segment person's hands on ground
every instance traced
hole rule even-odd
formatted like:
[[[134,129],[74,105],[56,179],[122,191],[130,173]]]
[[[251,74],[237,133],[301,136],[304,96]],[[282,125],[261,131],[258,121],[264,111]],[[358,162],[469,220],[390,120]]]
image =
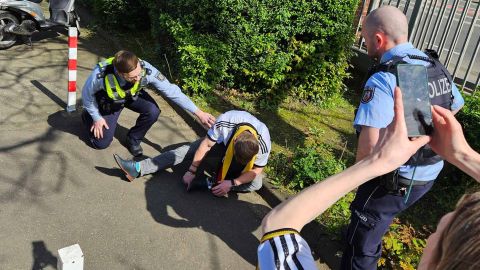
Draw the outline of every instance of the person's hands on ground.
[[[201,110],[197,110],[197,112],[195,112],[195,114],[203,125],[209,128],[214,124],[216,119],[215,118],[214,116],[208,113],[204,112]]]
[[[100,118],[99,120],[95,121],[92,125],[90,129],[90,132],[93,132],[95,138],[99,139],[103,138],[103,128],[109,129],[109,128],[104,118]]]
[[[220,197],[225,195],[231,190],[232,184],[230,180],[224,180],[217,184],[216,186],[212,187],[212,193],[216,196]]]
[[[183,182],[186,186],[187,191],[189,190],[190,186],[190,185],[195,177],[195,174],[191,173],[193,172],[187,171],[184,175],[182,179]]]
[[[458,154],[467,152],[470,148],[464,136],[461,125],[456,119],[450,110],[445,109],[436,105],[432,107],[432,117],[434,129],[431,142],[429,144],[434,152],[451,162]]]
[[[431,137],[425,136],[418,137],[411,139],[409,139],[406,125],[404,117],[404,112],[401,89],[397,86],[394,93],[394,109],[395,115],[393,121],[387,128],[381,129],[379,139],[370,156],[374,161],[380,161],[381,168],[376,168],[386,173],[387,173],[397,168],[403,164],[421,147],[428,143]]]

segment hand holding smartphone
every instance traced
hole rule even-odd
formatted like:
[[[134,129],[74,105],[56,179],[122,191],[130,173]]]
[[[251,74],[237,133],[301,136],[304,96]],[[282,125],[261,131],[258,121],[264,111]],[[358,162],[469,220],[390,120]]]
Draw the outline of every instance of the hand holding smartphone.
[[[422,65],[406,64],[398,64],[396,72],[397,85],[399,86],[402,92],[402,97],[404,108],[404,114],[409,137],[416,137],[424,135],[428,135],[432,133],[433,129],[431,106],[429,95],[427,71],[426,67]]]

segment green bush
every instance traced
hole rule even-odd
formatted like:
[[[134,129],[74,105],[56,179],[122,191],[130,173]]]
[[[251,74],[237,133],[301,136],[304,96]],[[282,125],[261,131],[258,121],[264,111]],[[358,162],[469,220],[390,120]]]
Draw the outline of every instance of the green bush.
[[[300,190],[317,182],[321,181],[330,176],[340,172],[345,168],[345,164],[336,158],[326,145],[298,147],[295,152],[292,163],[293,177],[288,185],[289,188],[296,190]]]
[[[167,54],[185,88],[197,93],[206,93],[218,84],[258,94],[270,102],[279,102],[288,94],[317,101],[321,101],[340,92],[343,86],[342,81],[347,75],[346,71],[349,54],[349,47],[353,41],[352,23],[357,0],[338,1],[330,0],[315,1],[277,0],[249,0],[245,1],[223,0],[191,0],[167,1],[141,0],[149,9],[152,22],[152,32],[159,42],[159,52]]]
[[[480,92],[478,89],[474,94],[470,95],[464,95],[465,102],[464,106],[458,114],[457,118],[461,124],[462,123],[466,139],[469,143],[476,151],[480,151]]]
[[[419,237],[417,233],[412,226],[399,223],[398,219],[395,219],[386,235],[382,239],[382,257],[378,262],[378,266],[382,268],[393,269],[412,270],[416,269],[426,244],[426,240],[422,239],[425,236]]]
[[[169,34],[174,41],[177,57],[170,57],[172,60],[172,65],[177,72],[183,84],[183,88],[193,94],[204,94],[210,92],[211,89],[219,83],[221,79],[226,77],[226,63],[231,54],[228,47],[211,34],[206,34],[196,33],[191,24],[184,24],[167,14],[160,14],[155,26],[152,30],[155,36],[161,36],[166,35],[165,30]],[[171,40],[163,37],[163,42],[161,48],[165,47],[163,53],[170,55],[172,54],[170,46]]]
[[[268,165],[265,169],[269,179],[271,183],[277,186],[282,187],[287,187],[288,181],[292,177],[293,173],[291,167],[292,157],[286,154],[282,151],[278,152],[276,151],[272,151],[269,158]]]
[[[297,147],[292,156],[286,154],[282,152],[273,152],[270,159],[267,173],[272,183],[276,185],[285,186],[294,191],[300,191],[309,186],[321,181],[330,176],[340,172],[345,168],[345,164],[343,160],[338,160],[328,147],[324,144],[313,143],[311,138],[305,147]],[[350,212],[349,207],[354,198],[354,192],[350,192],[325,211],[317,220],[326,227],[327,231],[333,235],[337,235],[341,228],[349,224]]]
[[[327,231],[337,238],[341,235],[339,232],[349,224],[350,220],[351,211],[350,210],[350,205],[353,200],[355,196],[355,192],[350,192],[341,198],[333,205],[324,212],[318,219],[322,225],[326,227]]]
[[[341,172],[345,167],[345,162],[337,158],[333,153],[329,146],[321,143],[317,143],[310,139],[305,146],[297,147],[291,156],[282,152],[277,153],[273,152],[269,162],[269,167],[267,172],[271,181],[275,184],[284,186],[293,191],[300,191],[309,186],[321,181],[330,176]],[[270,169],[275,167],[275,170]]]

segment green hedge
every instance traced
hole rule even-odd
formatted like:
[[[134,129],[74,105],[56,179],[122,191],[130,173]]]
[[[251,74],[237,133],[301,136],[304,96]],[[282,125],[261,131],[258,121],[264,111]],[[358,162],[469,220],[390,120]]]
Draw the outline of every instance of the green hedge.
[[[474,94],[470,95],[464,95],[465,104],[461,111],[458,113],[457,118],[462,125],[464,129],[465,136],[470,145],[477,151],[480,151],[480,90],[477,90]]]
[[[160,55],[166,54],[184,88],[198,94],[203,94],[220,84],[225,87],[230,87],[258,94],[272,101],[279,101],[291,93],[297,97],[320,101],[340,93],[343,87],[342,81],[347,75],[349,48],[353,41],[352,21],[358,0],[336,1],[332,0],[310,1],[286,0],[246,0],[242,1],[224,0],[191,0],[169,1],[141,0],[149,9],[152,22],[152,32],[158,41]]]

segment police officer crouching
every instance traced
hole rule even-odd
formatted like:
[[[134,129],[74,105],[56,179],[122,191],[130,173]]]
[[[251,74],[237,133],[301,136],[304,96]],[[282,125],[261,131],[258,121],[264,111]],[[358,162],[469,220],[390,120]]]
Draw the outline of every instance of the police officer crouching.
[[[127,108],[140,114],[135,125],[128,132],[125,144],[132,155],[138,156],[144,153],[140,144],[147,132],[156,121],[160,113],[159,107],[152,97],[143,88],[147,86],[151,86],[186,110],[196,115],[202,124],[209,127],[216,121],[213,116],[198,109],[195,105],[186,95],[182,93],[179,87],[170,83],[160,71],[147,62],[138,58],[134,53],[122,50],[116,53],[114,57],[109,58],[97,65],[88,78],[82,90],[83,105],[85,109],[82,114],[82,119],[89,133],[89,140],[93,148],[104,149],[110,145],[113,139],[118,119],[123,108]]]

